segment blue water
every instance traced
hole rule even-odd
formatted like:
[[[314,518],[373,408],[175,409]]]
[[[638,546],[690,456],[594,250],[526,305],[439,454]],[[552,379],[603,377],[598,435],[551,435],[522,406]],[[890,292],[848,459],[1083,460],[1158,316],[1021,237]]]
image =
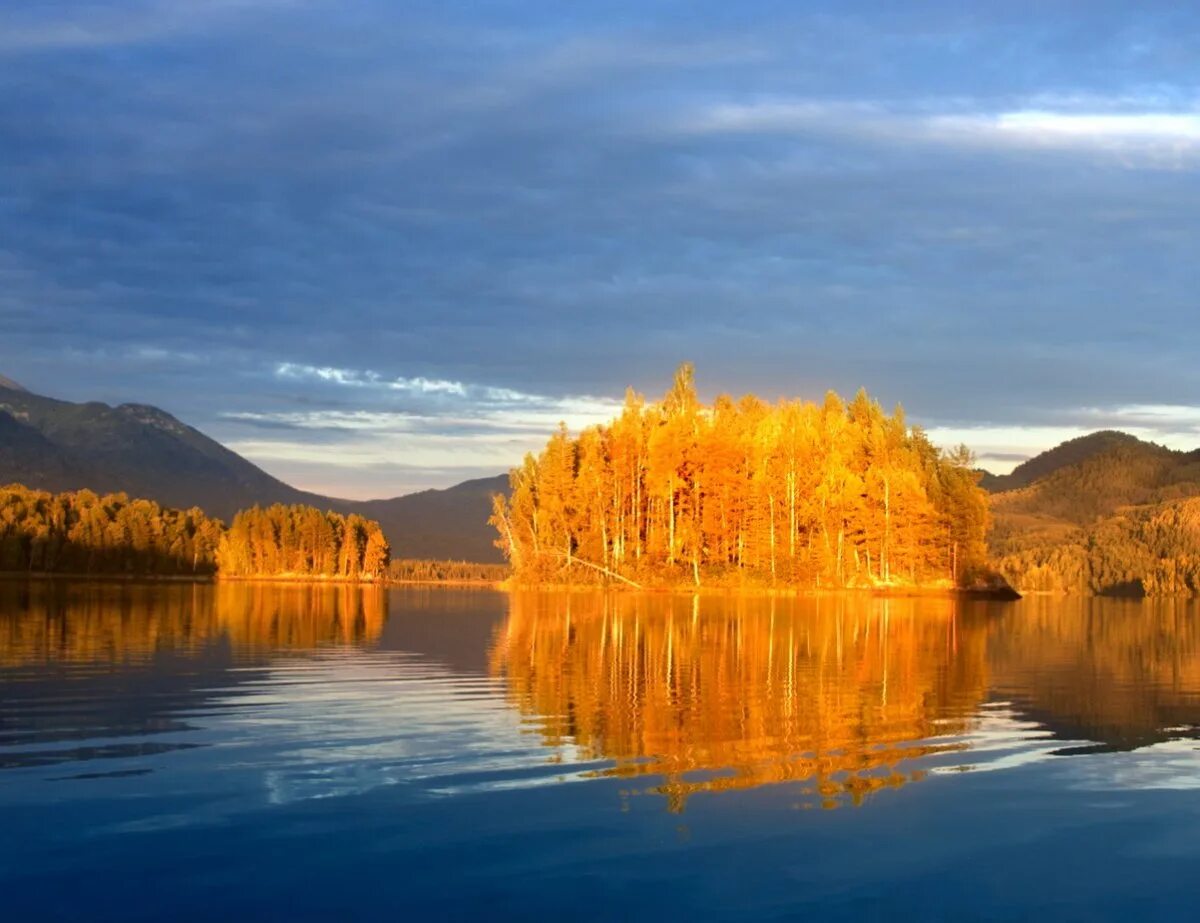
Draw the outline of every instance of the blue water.
[[[1194,919],[1200,891],[1200,609],[1188,602],[1029,600],[1014,604],[848,598],[790,600],[495,593],[481,590],[14,583],[0,585],[0,876],[5,920],[677,919]]]

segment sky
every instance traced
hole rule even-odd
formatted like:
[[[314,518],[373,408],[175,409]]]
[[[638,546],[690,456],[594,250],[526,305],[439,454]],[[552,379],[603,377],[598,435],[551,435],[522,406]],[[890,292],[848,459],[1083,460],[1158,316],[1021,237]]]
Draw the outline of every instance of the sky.
[[[680,361],[694,361],[702,397],[750,392],[769,398],[867,390],[948,445],[966,441],[995,472],[1074,435],[1112,426],[1179,448],[1200,447],[1200,6],[1170,2],[626,2],[299,0],[6,0],[0,7],[0,373],[57,398],[158,404],[296,486],[345,497],[390,496],[505,471],[562,419],[575,429],[613,416],[627,386],[658,397]]]

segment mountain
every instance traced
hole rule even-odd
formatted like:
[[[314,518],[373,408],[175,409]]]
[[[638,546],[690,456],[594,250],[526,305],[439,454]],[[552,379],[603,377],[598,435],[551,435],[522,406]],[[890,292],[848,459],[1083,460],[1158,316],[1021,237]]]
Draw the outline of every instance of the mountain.
[[[496,532],[487,522],[491,514],[492,496],[498,492],[507,493],[509,488],[507,474],[489,478],[470,480],[443,490],[428,490],[391,499],[367,501],[355,505],[355,511],[380,522],[391,543],[393,558],[416,558],[464,560],[482,563],[500,563],[504,558],[494,543]]]
[[[991,501],[994,523],[989,542],[990,555],[999,571],[1019,590],[1097,593],[1138,593],[1167,594],[1200,592],[1200,452],[1178,452],[1125,434],[1105,431],[1068,442],[1030,460],[1008,476],[1017,487],[993,493]]]
[[[507,489],[507,476],[470,481],[445,490],[429,490],[385,500],[355,501],[304,492],[285,483],[159,408],[141,404],[74,403],[36,395],[0,375],[0,484],[20,483],[33,488],[56,491],[88,488],[98,492],[123,492],[181,509],[195,506],[228,522],[238,510],[271,503],[304,504],[345,513],[356,512],[380,522],[397,558],[440,558],[490,562],[501,561],[488,520],[493,492]]]
[[[121,491],[175,507],[199,506],[212,515],[228,519],[239,509],[259,503],[318,503],[324,499],[288,486],[190,426],[154,407],[138,404],[70,403],[7,387],[0,389],[0,481],[55,491],[89,488],[98,492]]]
[[[1062,468],[1078,464],[1115,448],[1148,445],[1130,434],[1108,430],[1097,432],[1067,441],[1022,463],[1007,475],[995,475],[985,471],[980,485],[990,492],[997,492],[1025,487],[1040,479]]]
[[[345,513],[356,512],[381,523],[397,558],[453,559],[487,563],[502,561],[488,522],[493,494],[509,488],[504,475],[388,499],[356,501],[305,492],[288,485],[163,410],[142,404],[71,403],[34,394],[0,375],[0,481],[55,491],[89,488],[99,492],[123,492],[175,507],[197,507],[228,521],[237,510],[270,503],[304,504]],[[1200,452],[1178,452],[1119,432],[1103,431],[1066,442],[1023,463],[1007,476],[986,476],[994,522],[988,548],[997,570],[1021,591],[1200,593]]]

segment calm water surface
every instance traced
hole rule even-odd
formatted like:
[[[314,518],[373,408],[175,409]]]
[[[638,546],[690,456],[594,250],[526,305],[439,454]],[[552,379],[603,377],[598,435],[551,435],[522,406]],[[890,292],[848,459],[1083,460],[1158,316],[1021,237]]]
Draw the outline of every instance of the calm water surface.
[[[5,920],[113,920],[636,919],[1195,919],[1200,889],[1200,613],[1195,604],[1031,599],[1014,604],[836,598],[792,600],[496,593],[441,589],[0,583],[0,878]]]

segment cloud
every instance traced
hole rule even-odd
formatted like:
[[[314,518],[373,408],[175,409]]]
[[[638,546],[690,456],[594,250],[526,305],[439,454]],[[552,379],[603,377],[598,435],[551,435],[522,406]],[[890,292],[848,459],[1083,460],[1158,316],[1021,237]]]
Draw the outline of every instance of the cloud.
[[[243,12],[274,11],[301,5],[302,0],[143,0],[115,7],[101,3],[80,2],[46,5],[38,4],[26,9],[15,7],[0,13],[0,52],[41,52],[118,47],[160,41],[227,22]]]
[[[989,115],[956,115],[937,117],[928,123],[931,136],[945,141],[1015,147],[1030,150],[1070,150],[1106,154],[1119,163],[1132,168],[1188,169],[1196,165],[1200,152],[1200,113],[1160,111],[1120,112],[1065,112],[1020,110]]]
[[[402,377],[386,378],[372,371],[359,371],[297,364],[284,362],[277,366],[276,375],[283,378],[314,378],[350,387],[381,388],[423,394],[441,394],[466,396],[466,387],[460,382],[431,379],[420,377],[408,378]]]
[[[935,444],[946,447],[965,443],[975,452],[984,466],[996,473],[1007,473],[1018,463],[1052,446],[1103,429],[1116,429],[1179,451],[1200,450],[1200,406],[1174,405],[1120,405],[1111,407],[1085,407],[1055,412],[1064,422],[1055,425],[1013,426],[979,425],[931,425],[926,431]]]
[[[1006,466],[1011,465],[1016,465],[1027,460],[1032,456],[1019,452],[990,451],[986,454],[977,456],[986,467],[987,462],[992,461]]]
[[[349,393],[355,398],[354,407],[300,406],[280,411],[223,411],[218,419],[226,429],[225,444],[274,472],[298,472],[308,484],[342,484],[337,494],[362,498],[501,473],[516,464],[526,452],[538,452],[561,421],[574,431],[612,419],[620,411],[621,401],[590,396],[550,396],[466,382],[383,375],[370,370],[325,367],[285,362],[277,364],[273,376],[287,383]]]
[[[605,419],[625,385],[658,395],[681,359],[696,361],[702,391],[819,397],[827,387],[851,394],[861,385],[930,426],[1022,428],[1027,436],[991,440],[996,453],[1034,452],[1064,432],[1108,424],[1081,409],[1189,404],[1200,392],[1194,349],[1198,190],[1193,178],[1197,93],[1189,42],[1200,16],[1185,5],[1090,5],[1088,10],[871,4],[815,12],[803,6],[694,4],[686,21],[668,19],[643,4],[455,4],[205,3],[147,1],[120,6],[81,2],[6,6],[0,14],[0,370],[35,389],[75,399],[152,402],[259,456],[272,472],[345,493],[393,493],[457,470],[463,445],[506,468],[557,423]],[[1126,415],[1112,425],[1158,425]]]
[[[1086,111],[1034,109],[979,111],[981,100],[954,99],[906,101],[898,105],[886,99],[835,101],[816,99],[772,99],[742,103],[710,104],[674,123],[673,129],[685,135],[773,134],[853,138],[875,144],[940,145],[1037,150],[1072,150],[1109,154],[1130,166],[1187,166],[1200,151],[1200,111],[1141,110],[1121,111],[1131,103],[1126,99],[1088,101],[1094,105],[1107,103],[1113,111]],[[927,111],[940,105],[950,111]]]
[[[314,380],[344,387],[369,389],[379,395],[394,392],[429,398],[445,398],[470,411],[485,414],[514,408],[519,412],[561,412],[576,418],[596,418],[603,413],[605,420],[620,408],[620,402],[588,396],[552,397],[507,388],[420,377],[388,377],[373,371],[311,366],[285,362],[276,367],[275,376],[285,379]]]
[[[1099,407],[1082,408],[1079,412],[1080,419],[1100,428],[1136,429],[1148,433],[1159,433],[1167,437],[1194,435],[1196,444],[1187,448],[1200,448],[1200,406],[1161,404],[1131,404],[1105,408]]]
[[[1039,111],[1015,111],[982,118],[978,117],[948,121],[949,126],[971,125],[1035,143],[1095,144],[1134,143],[1142,142],[1200,144],[1200,113],[1188,112],[1083,113]]]

